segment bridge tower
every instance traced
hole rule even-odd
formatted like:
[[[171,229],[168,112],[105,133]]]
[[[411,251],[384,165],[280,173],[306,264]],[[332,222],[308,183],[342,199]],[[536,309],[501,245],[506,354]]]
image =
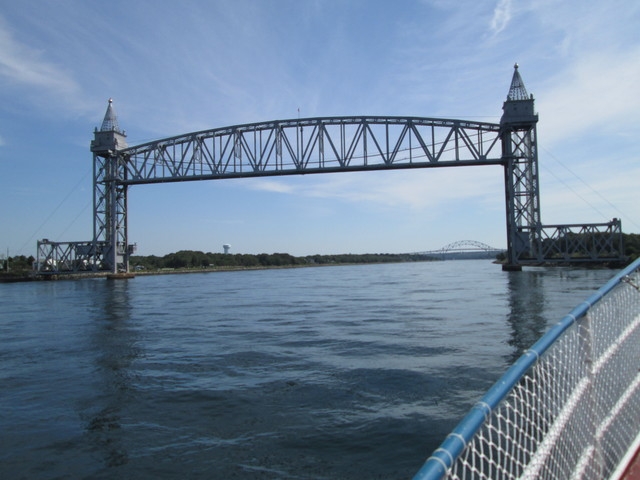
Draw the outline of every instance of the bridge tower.
[[[500,123],[500,134],[502,145],[502,159],[504,163],[508,259],[504,269],[520,269],[522,259],[538,259],[541,255],[541,239],[542,229],[540,212],[538,158],[537,150],[537,128],[538,116],[534,112],[534,97],[528,94],[518,70],[518,64],[515,64],[511,85],[506,100],[503,105],[503,113]]]
[[[133,249],[128,245],[127,230],[127,185],[121,182],[126,179],[127,173],[124,162],[124,158],[117,153],[121,150],[127,148],[126,133],[119,128],[116,114],[112,104],[112,99],[110,99],[100,130],[96,128],[94,132],[94,139],[91,143],[91,150],[93,157],[93,243],[95,265],[102,261],[101,269],[106,269],[114,273],[123,272],[128,272],[129,264],[129,255]]]

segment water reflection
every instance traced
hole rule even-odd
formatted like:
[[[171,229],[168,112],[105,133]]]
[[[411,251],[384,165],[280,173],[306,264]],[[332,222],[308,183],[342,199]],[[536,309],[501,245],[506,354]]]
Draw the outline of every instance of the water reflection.
[[[115,467],[128,463],[129,456],[124,439],[125,428],[122,424],[122,413],[132,397],[132,374],[131,364],[140,354],[135,326],[131,324],[130,285],[128,281],[103,281],[96,292],[96,326],[92,340],[94,355],[96,388],[92,405],[88,407],[86,428],[91,444],[103,455],[105,467]]]
[[[508,359],[509,363],[513,363],[518,358],[539,339],[546,329],[547,321],[544,315],[545,296],[544,291],[544,272],[532,270],[517,272],[508,272],[508,291],[509,305],[508,322],[511,327],[511,337],[508,343],[514,348]]]

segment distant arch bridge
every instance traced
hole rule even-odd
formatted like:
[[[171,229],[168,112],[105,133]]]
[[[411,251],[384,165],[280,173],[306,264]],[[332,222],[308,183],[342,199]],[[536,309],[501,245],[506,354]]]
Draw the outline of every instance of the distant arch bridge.
[[[506,249],[496,248],[481,242],[473,240],[459,240],[461,241],[452,242],[437,250],[426,251],[417,253],[421,255],[433,256],[442,259],[460,259],[483,258],[494,258],[498,255],[506,252]]]

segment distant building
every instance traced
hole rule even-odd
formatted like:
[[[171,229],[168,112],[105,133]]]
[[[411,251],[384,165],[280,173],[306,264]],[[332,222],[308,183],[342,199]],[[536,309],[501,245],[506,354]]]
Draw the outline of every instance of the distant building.
[[[225,244],[223,245],[224,253],[227,254],[228,254],[231,247],[231,245],[229,244]]]

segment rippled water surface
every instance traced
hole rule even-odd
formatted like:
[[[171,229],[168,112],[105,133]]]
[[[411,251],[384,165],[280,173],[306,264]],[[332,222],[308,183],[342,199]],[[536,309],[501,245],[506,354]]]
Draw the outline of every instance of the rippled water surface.
[[[0,285],[0,478],[120,478],[409,479],[473,404],[519,354],[555,322],[614,275],[612,271],[556,268],[506,272],[487,261],[453,261],[445,262],[351,266],[138,277],[129,281],[84,280]]]

